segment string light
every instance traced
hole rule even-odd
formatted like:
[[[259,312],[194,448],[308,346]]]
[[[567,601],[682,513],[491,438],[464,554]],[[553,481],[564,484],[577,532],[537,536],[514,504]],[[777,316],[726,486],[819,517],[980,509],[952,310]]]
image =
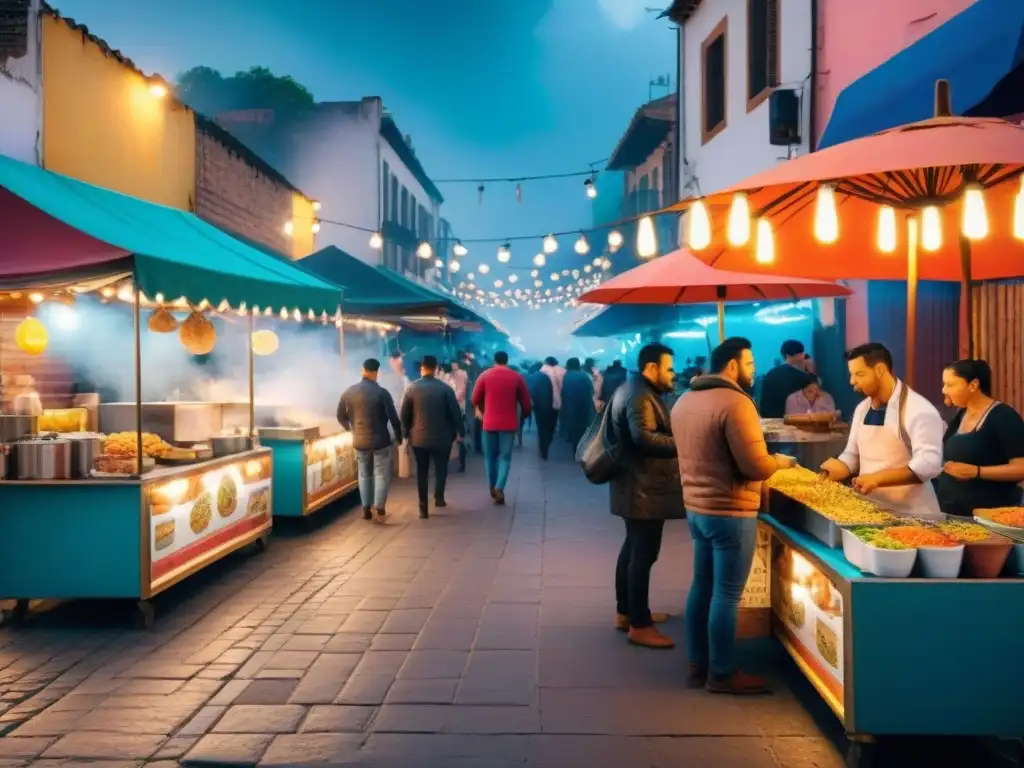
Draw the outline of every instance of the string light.
[[[430,259],[433,255],[433,248],[428,241],[422,241],[417,248],[416,253],[419,258],[424,259]]]
[[[373,232],[369,239],[369,246],[374,249],[378,250],[382,249],[383,245],[383,238],[379,232]]]
[[[454,260],[449,263],[449,270],[452,272],[457,272],[460,270],[461,266],[459,261]]]
[[[321,231],[321,226],[320,222],[315,220],[312,225],[311,229],[312,229],[313,234],[317,234]]]
[[[637,241],[636,250],[638,255],[642,258],[650,258],[656,255],[658,247],[653,221],[650,216],[644,216],[639,220],[637,230]]]
[[[735,247],[743,247],[749,242],[751,234],[751,215],[747,195],[743,191],[734,195],[731,202],[728,222],[727,237],[729,244]]]
[[[879,217],[877,235],[877,246],[879,250],[884,253],[891,253],[895,252],[897,245],[897,237],[896,216],[894,208],[890,206],[882,206],[879,211]]]
[[[926,206],[922,212],[921,233],[921,246],[924,251],[930,252],[934,252],[940,249],[942,245],[942,219],[938,207],[934,206]]]
[[[294,233],[294,223],[290,220],[285,222],[283,229],[286,236],[292,236]]]
[[[766,219],[758,219],[757,226],[756,249],[755,257],[757,262],[761,264],[768,264],[773,263],[775,258],[774,251],[774,242],[772,228],[770,222]]]
[[[618,251],[624,243],[624,239],[620,231],[614,228],[608,235],[608,248],[613,253]]]
[[[580,255],[585,255],[590,251],[590,246],[584,234],[582,232],[574,245],[575,252]]]
[[[542,248],[544,254],[550,255],[554,253],[558,250],[558,244],[557,240],[553,234],[549,234],[543,239]]]
[[[489,265],[485,263],[481,263],[478,268],[478,272],[485,275],[489,273],[490,269]]]
[[[497,256],[497,260],[501,263],[508,263],[511,258],[511,246],[507,243],[506,243],[498,247]]]
[[[834,186],[830,184],[822,184],[818,188],[815,210],[814,229],[815,238],[822,244],[834,244],[838,238],[838,214],[836,209],[835,192]]]
[[[544,253],[537,253],[533,258],[532,263],[538,267],[542,267],[546,265],[546,257]]]
[[[707,208],[703,200],[697,199],[687,212],[687,243],[689,248],[696,251],[705,250],[711,243],[711,224]]]
[[[586,194],[589,199],[594,199],[597,197],[598,193],[593,177],[584,180],[584,185]]]
[[[962,217],[962,233],[968,239],[974,241],[984,239],[989,234],[989,227],[982,186],[975,184],[970,184],[965,188]]]
[[[460,241],[456,241],[453,247],[453,254],[458,258],[462,258],[468,254],[468,250]]]

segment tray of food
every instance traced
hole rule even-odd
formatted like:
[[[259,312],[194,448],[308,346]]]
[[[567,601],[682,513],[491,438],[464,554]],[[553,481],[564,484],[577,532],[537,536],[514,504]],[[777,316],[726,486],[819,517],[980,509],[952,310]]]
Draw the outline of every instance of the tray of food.
[[[172,446],[156,457],[157,464],[174,466],[181,465],[188,465],[207,460],[212,458],[212,451],[206,446],[196,445],[189,448],[176,447]]]
[[[1003,507],[1005,508],[979,509],[974,511],[974,519],[979,523],[987,528],[1015,541],[1024,542],[1024,507]]]
[[[144,457],[140,463],[135,456],[129,456],[113,454],[102,454],[95,457],[91,476],[97,478],[122,478],[148,472],[155,466],[155,459]]]

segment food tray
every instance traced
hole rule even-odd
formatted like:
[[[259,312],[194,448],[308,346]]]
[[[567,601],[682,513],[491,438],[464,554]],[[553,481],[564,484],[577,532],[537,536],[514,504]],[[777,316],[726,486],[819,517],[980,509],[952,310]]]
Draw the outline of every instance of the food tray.
[[[1024,542],[1024,528],[1004,525],[993,521],[976,513],[974,517],[974,521],[983,526],[1015,542]]]
[[[783,524],[809,534],[831,548],[843,549],[842,526],[796,500],[774,489],[769,489],[769,512]],[[871,524],[859,523],[852,527],[870,526]],[[883,506],[879,508],[888,511]]]

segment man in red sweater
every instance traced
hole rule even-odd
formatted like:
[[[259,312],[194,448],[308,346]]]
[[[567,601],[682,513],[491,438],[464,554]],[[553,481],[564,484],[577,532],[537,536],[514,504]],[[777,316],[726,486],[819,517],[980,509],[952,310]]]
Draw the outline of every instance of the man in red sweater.
[[[473,391],[472,402],[478,413],[482,412],[484,458],[491,495],[497,505],[505,504],[504,490],[510,470],[513,446],[521,424],[531,411],[531,400],[525,380],[520,374],[508,367],[508,353],[499,350],[494,356],[494,366],[480,374]]]

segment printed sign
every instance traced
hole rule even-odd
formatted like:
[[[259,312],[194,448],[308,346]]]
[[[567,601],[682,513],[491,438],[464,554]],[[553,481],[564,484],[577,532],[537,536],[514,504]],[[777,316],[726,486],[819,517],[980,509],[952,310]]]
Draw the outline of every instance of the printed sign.
[[[355,451],[352,446],[352,438],[350,433],[344,433],[310,441],[305,444],[305,457],[306,473],[305,484],[306,508],[315,507],[345,492],[357,482],[357,471]]]
[[[762,524],[758,524],[757,541],[753,563],[741,600],[740,607],[745,608],[766,609],[771,607],[769,564],[770,564],[770,553],[771,535],[769,529]]]

